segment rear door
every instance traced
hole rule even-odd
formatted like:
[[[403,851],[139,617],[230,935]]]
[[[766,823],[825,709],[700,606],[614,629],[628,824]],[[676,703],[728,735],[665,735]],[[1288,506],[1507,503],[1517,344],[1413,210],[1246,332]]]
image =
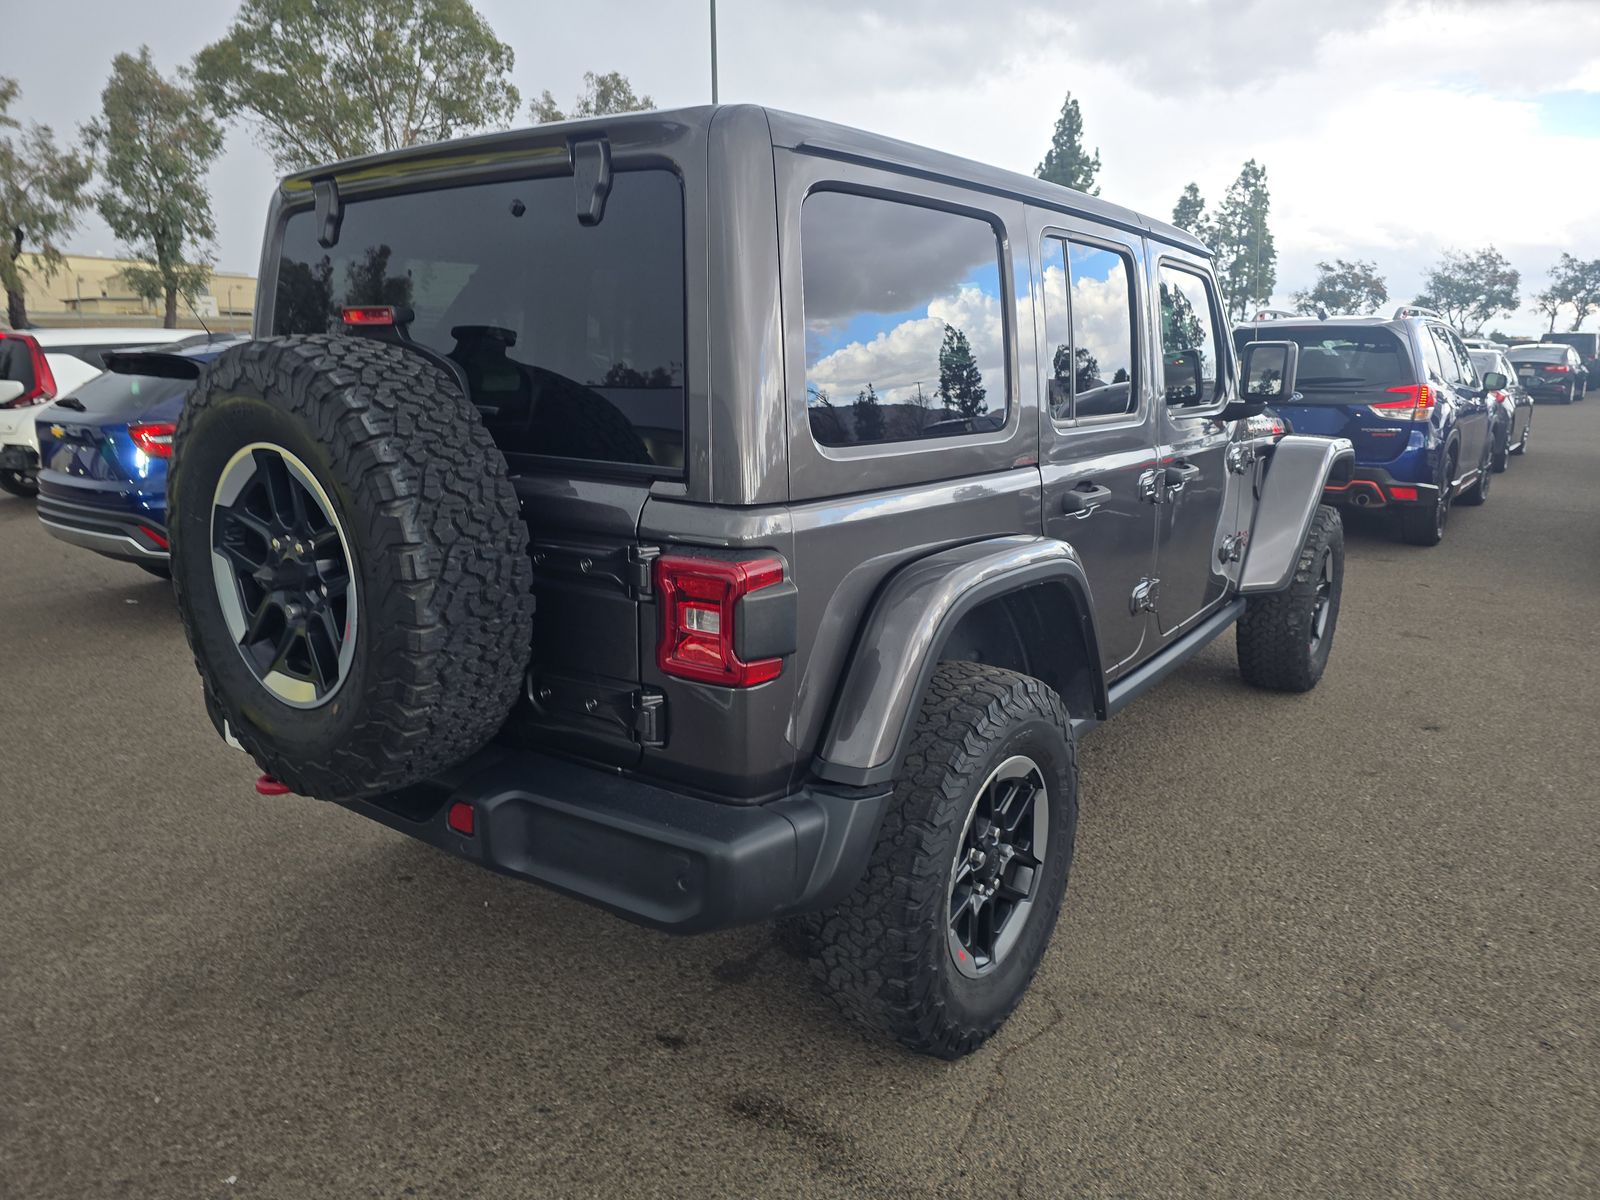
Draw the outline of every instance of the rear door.
[[[1144,311],[1138,289],[1145,276],[1143,241],[1108,230],[1034,213],[1035,241],[1040,248],[1043,339],[1040,366],[1048,418],[1042,422],[1041,465],[1047,534],[1070,543],[1080,555],[1095,593],[1097,634],[1103,669],[1113,675],[1141,656],[1151,616],[1137,598],[1149,588],[1154,568],[1157,517],[1152,392],[1147,349],[1136,314]]]
[[[1216,416],[1233,394],[1231,358],[1224,336],[1224,312],[1211,275],[1197,264],[1165,257],[1156,266],[1163,394],[1157,413],[1159,507],[1157,565],[1159,594],[1156,603],[1161,635],[1168,639],[1183,630],[1224,597],[1230,580],[1219,548],[1231,529],[1235,489],[1230,487],[1227,453],[1233,430]]]
[[[1430,324],[1428,328],[1436,343],[1456,413],[1456,425],[1460,439],[1455,475],[1458,479],[1477,469],[1484,456],[1490,421],[1489,409],[1491,401],[1481,394],[1478,374],[1460,337],[1448,327]]]

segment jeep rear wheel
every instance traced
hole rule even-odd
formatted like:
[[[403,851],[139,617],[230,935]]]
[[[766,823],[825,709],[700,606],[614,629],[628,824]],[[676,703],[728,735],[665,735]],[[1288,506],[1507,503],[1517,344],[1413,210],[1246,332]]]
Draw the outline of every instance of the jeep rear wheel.
[[[1056,694],[1034,678],[973,663],[945,662],[936,671],[866,875],[845,902],[808,923],[807,934],[815,939],[814,971],[843,1012],[920,1052],[951,1059],[972,1052],[997,1030],[1021,1000],[1048,945],[1066,886],[1077,820],[1075,747],[1066,714]]]
[[[1344,542],[1341,518],[1333,507],[1319,506],[1305,541],[1290,586],[1281,592],[1250,597],[1246,611],[1236,626],[1237,654],[1242,677],[1252,686],[1288,692],[1305,692],[1314,688],[1325,670],[1336,629],[1342,593]]]
[[[533,603],[526,531],[503,458],[453,378],[401,347],[354,337],[312,336],[255,342],[224,352],[203,376],[180,416],[170,483],[172,568],[178,605],[211,709],[266,772],[301,794],[342,799],[398,788],[427,777],[471,754],[497,731],[519,693],[530,647]]]

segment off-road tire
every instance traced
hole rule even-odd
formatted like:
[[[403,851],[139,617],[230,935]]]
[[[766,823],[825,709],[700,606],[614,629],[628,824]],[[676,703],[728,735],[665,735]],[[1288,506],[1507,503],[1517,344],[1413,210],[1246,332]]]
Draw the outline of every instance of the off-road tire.
[[[38,494],[37,480],[30,475],[20,471],[6,469],[0,471],[0,490],[12,495],[24,498],[35,498]]]
[[[834,1002],[848,1016],[918,1052],[952,1060],[974,1051],[1001,1026],[1022,998],[1046,950],[1067,883],[1077,819],[1077,749],[1059,696],[1037,679],[974,663],[945,661],[935,672],[866,873],[850,897],[815,919],[814,973]],[[1050,829],[1035,900],[1015,944],[986,974],[971,979],[956,968],[947,937],[949,888],[956,853],[978,789],[1008,756],[1026,752],[1040,768],[1050,809]]]
[[[533,602],[528,537],[505,460],[456,381],[423,358],[396,345],[350,336],[317,335],[256,341],[226,351],[205,371],[179,418],[170,483],[172,566],[177,602],[214,722],[225,722],[261,768],[299,794],[343,799],[391,790],[428,777],[472,754],[498,730],[519,694],[530,649]],[[211,509],[224,466],[242,447],[261,441],[301,459],[325,491],[342,526],[356,589],[355,651],[337,691],[318,708],[294,708],[269,692],[245,662],[225,623],[211,564]]]
[[[1336,631],[1344,569],[1344,538],[1341,518],[1336,508],[1319,506],[1303,544],[1290,586],[1280,592],[1250,596],[1245,614],[1236,625],[1236,645],[1241,676],[1253,687],[1299,693],[1314,689],[1324,672]],[[1326,601],[1326,618],[1321,636],[1312,642],[1323,561],[1331,556],[1332,586]]]

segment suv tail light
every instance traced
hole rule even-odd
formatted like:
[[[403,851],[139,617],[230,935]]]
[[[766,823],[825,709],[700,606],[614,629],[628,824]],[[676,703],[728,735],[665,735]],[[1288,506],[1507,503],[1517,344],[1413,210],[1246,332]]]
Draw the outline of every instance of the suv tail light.
[[[1388,394],[1397,394],[1406,397],[1400,400],[1376,402],[1368,405],[1382,416],[1400,420],[1428,420],[1436,401],[1434,394],[1428,385],[1420,384],[1393,387],[1386,390]]]
[[[137,447],[150,457],[167,459],[172,456],[176,424],[169,422],[146,422],[132,424],[128,427],[129,435]]]
[[[28,350],[33,376],[33,387],[18,397],[0,404],[0,408],[12,409],[44,404],[54,399],[57,392],[57,386],[46,356],[35,339],[29,335],[11,332],[0,332],[0,339],[20,342]]]
[[[784,565],[776,558],[736,561],[665,554],[655,562],[655,582],[658,591],[662,625],[657,650],[657,666],[666,675],[741,689],[776,679],[784,667],[782,657],[743,661],[735,651],[739,600],[750,593],[783,583]]]

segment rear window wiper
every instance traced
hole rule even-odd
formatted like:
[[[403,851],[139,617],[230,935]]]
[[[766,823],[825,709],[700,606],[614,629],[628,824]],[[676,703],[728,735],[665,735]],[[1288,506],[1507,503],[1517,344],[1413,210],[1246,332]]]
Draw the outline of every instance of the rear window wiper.
[[[85,412],[86,410],[82,402],[74,396],[70,396],[57,400],[56,404],[60,407],[79,412]]]

